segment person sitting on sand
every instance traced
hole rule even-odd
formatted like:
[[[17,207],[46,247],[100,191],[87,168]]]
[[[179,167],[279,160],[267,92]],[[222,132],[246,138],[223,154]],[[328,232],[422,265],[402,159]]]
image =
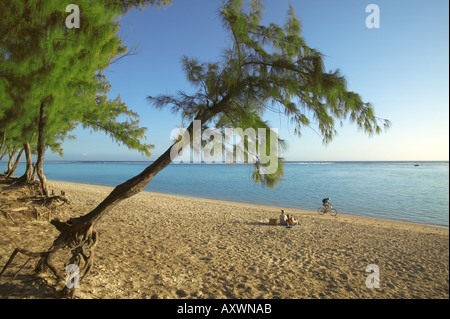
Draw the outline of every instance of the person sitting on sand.
[[[280,221],[280,223],[279,224],[283,226],[287,225],[287,217],[284,210],[281,210]]]
[[[299,221],[291,215],[290,217],[288,214],[287,223],[286,222],[287,226],[291,226],[299,224]]]

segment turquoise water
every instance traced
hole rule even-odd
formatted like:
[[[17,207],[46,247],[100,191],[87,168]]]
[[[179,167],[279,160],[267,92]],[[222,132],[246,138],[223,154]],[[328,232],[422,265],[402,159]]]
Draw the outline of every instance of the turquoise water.
[[[294,162],[285,164],[285,180],[273,190],[267,189],[251,181],[251,165],[236,165],[231,167],[226,165],[172,164],[157,175],[145,189],[149,191],[173,194],[235,201],[293,208],[316,210],[321,204],[322,198],[329,197],[339,212],[348,214],[406,221],[449,227],[449,162],[418,162],[419,167],[410,162]],[[140,162],[47,162],[44,167],[48,179],[55,180],[113,186],[118,185],[142,171],[148,164]],[[20,176],[24,170],[22,162],[17,171],[16,176]],[[0,171],[6,170],[6,163],[0,163]]]

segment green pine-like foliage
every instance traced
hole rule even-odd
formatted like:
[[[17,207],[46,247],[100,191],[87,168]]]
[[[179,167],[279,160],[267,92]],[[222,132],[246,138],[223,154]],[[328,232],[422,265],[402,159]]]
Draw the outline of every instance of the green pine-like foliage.
[[[291,5],[284,27],[274,24],[262,25],[263,6],[260,0],[250,0],[249,10],[244,9],[242,0],[232,0],[225,2],[220,12],[224,27],[230,32],[232,41],[229,47],[225,49],[220,62],[202,63],[193,58],[183,57],[182,65],[188,80],[197,89],[194,94],[179,92],[174,95],[163,95],[147,99],[158,108],[170,106],[173,112],[180,113],[185,120],[202,119],[209,127],[221,128],[230,127],[248,129],[266,128],[270,132],[269,124],[263,120],[264,113],[268,111],[280,112],[288,117],[294,125],[294,132],[299,135],[305,126],[310,127],[316,125],[324,143],[329,143],[336,134],[335,124],[337,120],[349,119],[370,135],[380,133],[383,127],[389,127],[389,121],[377,118],[371,105],[363,101],[359,95],[347,90],[345,78],[337,71],[326,71],[321,53],[307,46],[301,35],[301,25]],[[254,165],[253,181],[272,188],[280,181],[283,175],[282,157],[278,156],[278,169],[272,174],[262,174],[260,168],[268,164],[256,158]],[[283,150],[285,146],[282,140],[278,139],[278,149]],[[243,144],[248,158],[255,155]]]
[[[45,102],[45,121],[44,136],[45,146],[62,155],[62,141],[71,137],[70,132],[80,124],[95,131],[104,131],[115,141],[149,156],[152,145],[144,143],[146,128],[139,126],[139,115],[130,110],[120,97],[111,100],[106,97],[111,88],[103,74],[112,61],[126,54],[127,50],[118,36],[119,24],[118,17],[135,7],[143,7],[147,5],[170,5],[170,0],[133,0],[99,1],[81,0],[76,2],[80,10],[80,28],[67,29],[65,22],[68,15],[65,4],[58,0],[29,0],[27,1],[1,1],[0,7],[0,131],[4,140],[0,154],[28,142],[35,148],[38,135],[38,122],[41,103]]]

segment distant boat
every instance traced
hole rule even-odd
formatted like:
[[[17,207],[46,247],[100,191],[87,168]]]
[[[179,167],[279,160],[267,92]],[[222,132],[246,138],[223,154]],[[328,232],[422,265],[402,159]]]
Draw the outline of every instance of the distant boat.
[[[414,164],[414,166],[419,166],[419,164]]]

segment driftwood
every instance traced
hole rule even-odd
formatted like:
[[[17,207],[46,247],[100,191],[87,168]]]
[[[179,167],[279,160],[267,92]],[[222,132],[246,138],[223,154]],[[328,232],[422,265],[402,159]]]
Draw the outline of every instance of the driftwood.
[[[29,209],[28,207],[19,207],[17,208],[8,208],[10,209],[0,208],[4,211],[15,212],[25,211]]]

